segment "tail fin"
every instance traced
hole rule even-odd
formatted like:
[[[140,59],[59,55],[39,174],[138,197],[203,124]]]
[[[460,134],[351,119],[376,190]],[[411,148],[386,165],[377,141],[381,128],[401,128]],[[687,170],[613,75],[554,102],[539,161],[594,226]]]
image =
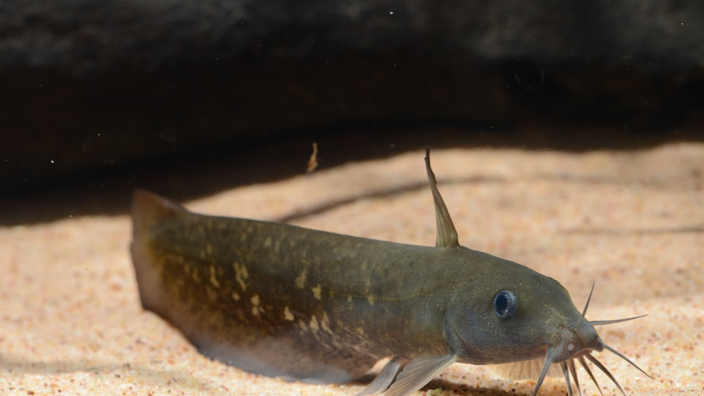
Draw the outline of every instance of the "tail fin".
[[[161,223],[171,218],[188,213],[185,208],[162,197],[145,190],[136,190],[133,195],[132,205],[133,237],[131,245],[131,253],[143,308],[152,310],[160,304],[161,298],[161,281],[154,257],[149,247],[150,241],[150,236],[155,228]]]
[[[141,236],[148,232],[149,228],[166,219],[188,211],[184,207],[146,190],[137,189],[133,195],[132,205],[133,235],[134,239],[138,240],[137,236]]]

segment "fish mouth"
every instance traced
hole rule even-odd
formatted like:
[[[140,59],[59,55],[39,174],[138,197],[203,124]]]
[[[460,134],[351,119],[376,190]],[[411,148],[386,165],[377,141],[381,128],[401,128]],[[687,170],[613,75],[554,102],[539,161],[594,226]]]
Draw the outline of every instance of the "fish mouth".
[[[613,320],[593,321],[588,321],[585,317],[594,288],[593,284],[587,302],[579,320],[572,324],[561,329],[563,334],[560,342],[554,345],[548,345],[545,362],[533,392],[533,396],[536,396],[552,364],[559,364],[566,380],[569,396],[573,396],[570,375],[574,381],[575,386],[580,396],[582,395],[577,374],[575,361],[579,362],[599,390],[603,394],[593,373],[587,364],[587,360],[604,373],[618,388],[624,396],[626,395],[619,383],[604,365],[591,354],[595,351],[600,352],[605,349],[621,358],[650,378],[653,378],[624,355],[602,341],[594,329],[594,326],[606,325],[628,321],[640,318],[647,315]]]
[[[626,395],[624,391],[616,379],[604,365],[595,357],[590,353],[595,350],[589,349],[579,351],[565,360],[559,362],[554,360],[552,356],[557,349],[548,347],[545,363],[534,389],[533,396],[536,396],[541,385],[549,369],[552,364],[559,364],[566,381],[569,396],[573,396],[570,376],[573,380],[576,388],[580,396],[582,395],[581,389],[579,383],[579,379],[577,374],[575,361],[579,362],[602,395],[601,389],[592,371],[587,364],[587,360],[600,370],[614,383],[624,396]],[[636,364],[619,352],[605,344],[603,344],[606,349],[620,357],[647,376],[647,377],[652,378],[649,374],[636,365]]]

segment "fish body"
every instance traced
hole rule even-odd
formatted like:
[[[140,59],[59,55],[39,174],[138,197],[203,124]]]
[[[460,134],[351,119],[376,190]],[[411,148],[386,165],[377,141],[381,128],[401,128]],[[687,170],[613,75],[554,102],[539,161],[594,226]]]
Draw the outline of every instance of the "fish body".
[[[385,392],[393,396],[405,395],[418,389],[453,362],[477,364],[498,364],[545,360],[539,383],[553,364],[565,364],[589,352],[604,348],[595,330],[572,303],[568,291],[555,280],[516,263],[458,245],[455,228],[440,195],[426,155],[426,164],[437,215],[438,235],[435,247],[416,246],[342,235],[283,224],[244,219],[199,215],[147,191],[136,190],[133,201],[134,232],[131,250],[143,306],[176,325],[202,354],[254,373],[314,383],[343,383],[363,376],[380,358],[393,357],[377,378],[362,394]]]

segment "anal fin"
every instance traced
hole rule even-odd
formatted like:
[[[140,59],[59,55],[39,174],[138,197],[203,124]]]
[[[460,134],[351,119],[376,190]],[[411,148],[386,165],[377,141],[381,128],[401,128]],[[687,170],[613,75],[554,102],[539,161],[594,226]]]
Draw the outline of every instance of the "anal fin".
[[[503,378],[518,380],[527,379],[536,379],[540,374],[544,363],[544,359],[535,359],[510,363],[491,365],[488,367]],[[548,376],[555,377],[559,377],[564,376],[559,364],[552,364],[547,374]]]

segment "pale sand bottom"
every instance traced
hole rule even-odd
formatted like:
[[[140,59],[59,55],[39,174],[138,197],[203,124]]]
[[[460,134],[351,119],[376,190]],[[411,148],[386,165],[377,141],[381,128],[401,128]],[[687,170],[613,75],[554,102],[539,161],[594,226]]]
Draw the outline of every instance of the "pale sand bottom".
[[[704,145],[682,144],[634,153],[610,152],[570,154],[491,150],[450,150],[433,152],[434,168],[463,245],[522,263],[560,281],[572,293],[576,306],[583,306],[592,281],[597,283],[588,318],[611,319],[649,313],[646,319],[600,328],[601,337],[654,376],[649,379],[610,353],[598,355],[630,395],[704,394],[704,292],[704,232]],[[243,372],[200,356],[175,329],[140,307],[128,249],[131,225],[128,216],[72,218],[41,226],[0,228],[0,394],[35,395],[191,395],[198,394],[221,395],[350,395],[361,389],[361,385],[323,386],[289,383]],[[354,164],[276,183],[236,189],[187,205],[196,211],[273,220],[297,214],[296,224],[354,235],[424,245],[434,244],[434,211],[425,180],[421,151],[386,160]],[[531,393],[535,380],[516,381],[499,379],[483,366],[453,365],[425,390],[444,388],[442,394],[522,395]],[[540,395],[565,395],[563,379],[547,379]],[[618,392],[605,376],[596,374],[607,396]],[[580,368],[585,395],[599,394]],[[328,210],[315,210],[332,203]]]

